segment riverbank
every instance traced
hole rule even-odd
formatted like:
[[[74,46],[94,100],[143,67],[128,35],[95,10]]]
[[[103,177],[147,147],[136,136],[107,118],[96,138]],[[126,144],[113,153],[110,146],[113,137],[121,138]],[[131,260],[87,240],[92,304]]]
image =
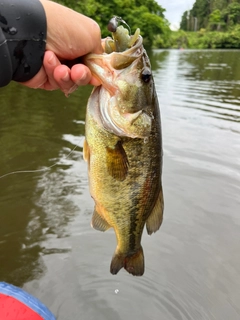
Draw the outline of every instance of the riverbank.
[[[156,36],[154,44],[154,48],[170,48],[177,49],[175,48],[194,49],[240,49],[240,25],[238,25],[225,32],[214,31],[210,32],[205,29],[201,29],[200,31],[194,32],[189,32],[181,30],[177,31],[172,31],[169,35],[168,41],[164,43],[160,36]]]

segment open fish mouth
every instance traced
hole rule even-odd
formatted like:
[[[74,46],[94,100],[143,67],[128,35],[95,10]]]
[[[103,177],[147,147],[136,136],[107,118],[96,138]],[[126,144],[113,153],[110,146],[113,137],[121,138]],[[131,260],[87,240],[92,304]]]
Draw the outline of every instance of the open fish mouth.
[[[126,29],[121,26],[119,26],[116,32],[117,33],[113,38],[109,37],[103,40],[102,45],[104,50],[104,54],[89,54],[83,58],[84,63],[88,66],[95,78],[97,78],[108,91],[112,95],[116,94],[118,88],[114,81],[122,70],[128,67],[137,59],[141,58],[143,51],[142,42],[143,42],[142,38],[140,34],[140,29],[137,29],[133,36],[129,36]]]
[[[113,26],[114,31],[111,37],[106,38],[103,44],[105,53],[101,54],[89,54],[85,57],[84,62],[89,68],[94,76],[101,82],[102,86],[98,89],[99,99],[99,109],[102,123],[105,129],[118,136],[144,139],[150,135],[152,126],[152,118],[149,114],[149,106],[153,103],[150,99],[153,90],[150,63],[145,50],[142,45],[143,41],[138,28],[132,36],[128,32],[123,26],[116,27],[116,31]]]

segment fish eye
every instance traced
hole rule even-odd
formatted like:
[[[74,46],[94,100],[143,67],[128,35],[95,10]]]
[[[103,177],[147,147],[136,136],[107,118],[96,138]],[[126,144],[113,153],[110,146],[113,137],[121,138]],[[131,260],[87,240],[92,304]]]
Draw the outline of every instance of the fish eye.
[[[141,79],[146,83],[147,83],[151,80],[152,76],[151,70],[148,68],[144,68],[142,71],[141,75]]]

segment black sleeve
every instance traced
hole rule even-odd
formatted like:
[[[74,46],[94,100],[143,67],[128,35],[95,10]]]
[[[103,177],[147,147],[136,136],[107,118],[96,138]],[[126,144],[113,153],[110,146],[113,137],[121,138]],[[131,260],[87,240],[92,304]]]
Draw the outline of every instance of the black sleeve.
[[[32,78],[39,70],[41,68],[46,44],[46,32],[47,28],[45,12],[41,3],[39,0],[1,0],[0,3],[0,80],[0,87],[7,85],[12,80],[23,82]]]

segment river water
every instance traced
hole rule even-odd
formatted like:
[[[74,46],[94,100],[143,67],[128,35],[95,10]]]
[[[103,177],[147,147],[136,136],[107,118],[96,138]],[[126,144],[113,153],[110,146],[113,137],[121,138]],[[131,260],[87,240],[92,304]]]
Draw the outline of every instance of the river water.
[[[162,118],[164,154],[163,182],[165,201],[164,222],[159,232],[149,237],[144,231],[142,242],[145,254],[146,271],[143,277],[133,277],[122,269],[117,276],[110,275],[109,266],[116,243],[113,230],[102,233],[92,229],[90,223],[93,205],[88,189],[86,164],[82,155],[85,109],[91,88],[81,88],[67,99],[61,92],[46,92],[28,89],[14,83],[0,90],[0,199],[0,281],[5,281],[22,287],[45,303],[59,320],[123,319],[154,320],[215,320],[240,320],[240,110],[240,74],[239,51],[153,51],[151,57]],[[39,170],[34,172],[17,173],[17,171]],[[12,172],[16,174],[4,175]]]

